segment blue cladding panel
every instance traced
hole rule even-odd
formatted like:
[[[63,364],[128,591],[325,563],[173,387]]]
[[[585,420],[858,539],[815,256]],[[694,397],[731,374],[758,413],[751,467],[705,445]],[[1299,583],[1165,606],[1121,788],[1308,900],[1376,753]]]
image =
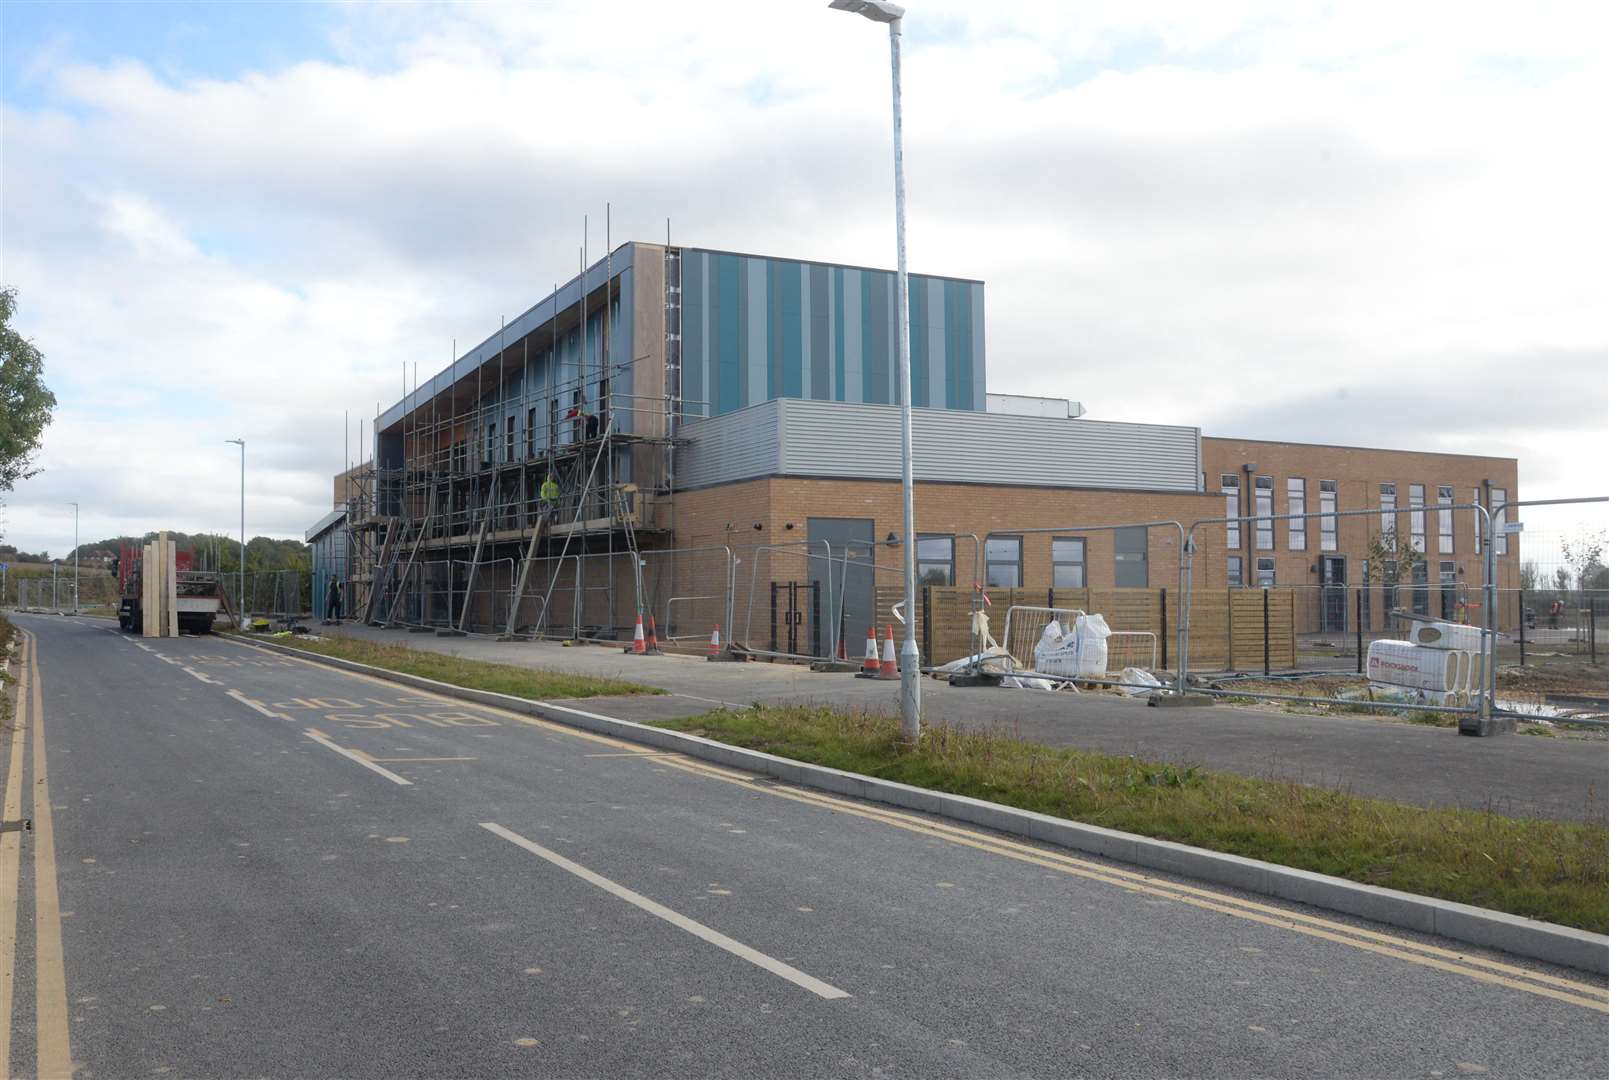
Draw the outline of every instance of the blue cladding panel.
[[[683,248],[683,388],[692,416],[700,411],[692,402],[704,398],[709,416],[726,413],[775,398],[897,403],[896,276],[888,272]],[[910,284],[912,398],[917,407],[979,410],[983,402],[982,283],[913,275]]]

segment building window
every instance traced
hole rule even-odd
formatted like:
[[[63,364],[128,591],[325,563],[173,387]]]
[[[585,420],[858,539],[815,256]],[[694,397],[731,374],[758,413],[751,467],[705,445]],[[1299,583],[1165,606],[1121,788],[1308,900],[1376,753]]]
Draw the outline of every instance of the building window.
[[[1449,509],[1453,502],[1454,487],[1443,485],[1437,487],[1437,504],[1443,508],[1438,510],[1438,551],[1442,554],[1451,554],[1454,550],[1453,510]]]
[[[986,583],[989,587],[1004,588],[1019,588],[1022,583],[1022,569],[1021,564],[1022,538],[1017,536],[989,536],[985,543]]]
[[[1426,549],[1425,485],[1421,483],[1409,484],[1410,540],[1413,550],[1423,553]]]
[[[1273,477],[1257,476],[1254,481],[1255,512],[1258,516],[1255,525],[1255,545],[1258,550],[1274,550],[1273,497]]]
[[[1390,614],[1397,606],[1397,585],[1399,569],[1396,561],[1392,560],[1383,561],[1382,604],[1388,627]]]
[[[1242,587],[1244,583],[1243,572],[1243,560],[1240,555],[1228,556],[1228,585],[1232,588]]]
[[[525,454],[528,459],[536,456],[536,433],[537,421],[536,417],[537,411],[535,407],[527,408],[526,423],[526,437]]]
[[[1305,478],[1287,478],[1287,514],[1298,515],[1306,513],[1305,492]],[[1289,551],[1306,551],[1307,519],[1300,517],[1293,517],[1289,519],[1288,541]]]
[[[1508,538],[1505,529],[1508,518],[1508,513],[1506,507],[1499,509],[1507,500],[1507,494],[1505,489],[1492,488],[1492,505],[1494,512],[1496,534],[1495,547],[1495,555],[1503,556],[1508,554]]]
[[[1220,483],[1225,499],[1225,508],[1224,517],[1237,520],[1241,514],[1239,477],[1233,474],[1221,474]],[[1232,519],[1226,526],[1226,548],[1237,549],[1241,546],[1240,522]]]
[[[1338,483],[1333,480],[1319,480],[1319,507],[1321,514],[1327,515],[1320,518],[1321,550],[1327,552],[1338,551],[1337,526],[1337,518],[1334,516],[1338,508]]]
[[[1275,586],[1275,559],[1271,557],[1257,557],[1256,562],[1256,586],[1260,588],[1269,588]]]
[[[505,462],[514,462],[516,455],[516,441],[517,429],[516,424],[517,416],[512,414],[506,418],[505,439]]]
[[[917,573],[920,584],[947,586],[954,584],[954,537],[946,535],[919,535],[917,542]]]
[[[1423,615],[1429,615],[1428,564],[1422,559],[1414,563],[1412,569],[1413,588],[1412,593],[1412,606],[1414,614]]]
[[[1381,533],[1394,535],[1396,527],[1396,509],[1397,501],[1396,485],[1392,483],[1383,483],[1379,485],[1381,517]]]
[[[1059,588],[1086,588],[1086,541],[1082,538],[1068,538],[1058,537],[1052,539],[1052,550],[1053,586]]]
[[[485,453],[485,462],[488,464],[495,460],[497,426],[495,422],[490,422],[487,427]]]
[[[1473,550],[1475,555],[1480,555],[1483,550],[1483,524],[1481,515],[1471,510],[1473,525]],[[1480,490],[1477,488],[1472,490],[1471,505],[1481,505]]]
[[[1115,586],[1122,588],[1144,588],[1148,585],[1147,562],[1147,526],[1138,526],[1114,530],[1115,564]]]

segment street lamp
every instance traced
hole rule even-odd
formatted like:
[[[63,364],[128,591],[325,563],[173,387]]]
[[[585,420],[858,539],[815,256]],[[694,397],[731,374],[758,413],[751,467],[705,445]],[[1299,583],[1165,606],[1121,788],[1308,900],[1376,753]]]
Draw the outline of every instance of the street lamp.
[[[915,625],[916,546],[914,524],[914,491],[912,457],[912,428],[909,305],[905,234],[905,195],[902,138],[901,81],[901,45],[903,7],[885,0],[830,0],[829,8],[859,14],[872,21],[888,24],[891,55],[897,268],[899,369],[904,537],[904,638],[901,649],[901,727],[904,740],[914,742],[920,735],[920,657]]]
[[[240,448],[241,473],[240,488],[240,562],[238,579],[239,583],[239,606],[236,612],[236,628],[244,628],[244,581],[246,557],[246,545],[244,515],[245,440],[241,438],[226,439],[226,443],[237,444]]]
[[[75,614],[80,611],[79,584],[79,502],[72,502],[75,514],[74,561],[74,580],[73,585]]]

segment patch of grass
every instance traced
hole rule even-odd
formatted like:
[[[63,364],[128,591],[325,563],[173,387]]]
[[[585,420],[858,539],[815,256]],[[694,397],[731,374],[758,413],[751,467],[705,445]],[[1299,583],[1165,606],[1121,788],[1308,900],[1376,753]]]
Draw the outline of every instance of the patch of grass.
[[[419,676],[466,688],[491,691],[532,700],[665,693],[660,689],[617,679],[493,663],[386,644],[341,637],[323,637],[314,642],[292,634],[273,641],[302,651],[354,661],[389,670]]]
[[[1609,826],[1511,818],[1484,811],[1420,808],[1287,782],[1255,779],[1110,755],[1041,746],[996,733],[965,731],[945,725],[928,726],[915,748],[900,744],[898,717],[817,707],[761,707],[720,711],[660,725],[803,761],[1368,883],[1542,919],[1599,932],[1609,932]]]
[[[2,616],[0,616],[0,651],[4,651],[8,647],[15,637],[16,633],[15,626]]]

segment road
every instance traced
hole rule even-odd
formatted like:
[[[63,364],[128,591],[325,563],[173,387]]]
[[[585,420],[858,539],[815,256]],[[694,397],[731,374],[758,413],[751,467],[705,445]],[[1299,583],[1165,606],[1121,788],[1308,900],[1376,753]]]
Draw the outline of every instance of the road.
[[[1607,981],[1109,864],[865,803],[821,795],[493,709],[472,707],[218,639],[140,640],[95,621],[17,616],[26,634],[25,711],[8,740],[5,820],[32,817],[33,832],[0,832],[0,991],[5,1055],[17,1075],[138,1076],[548,1077],[1603,1076],[1609,1025]]]

